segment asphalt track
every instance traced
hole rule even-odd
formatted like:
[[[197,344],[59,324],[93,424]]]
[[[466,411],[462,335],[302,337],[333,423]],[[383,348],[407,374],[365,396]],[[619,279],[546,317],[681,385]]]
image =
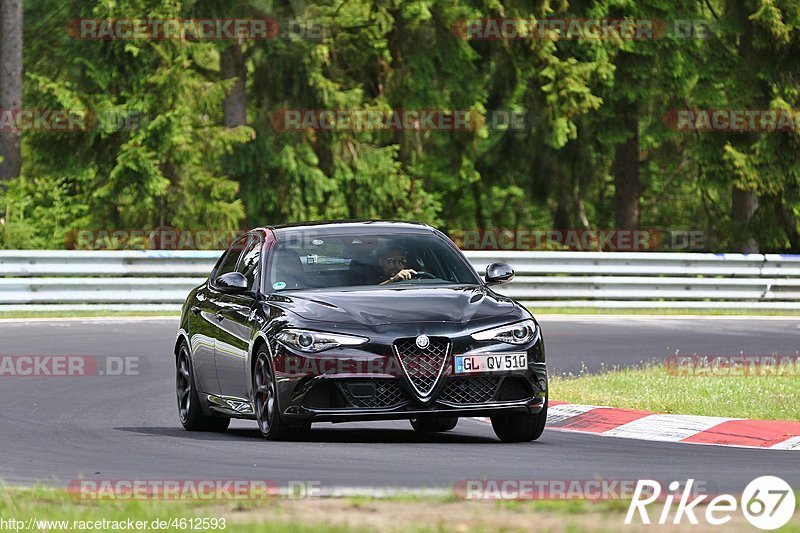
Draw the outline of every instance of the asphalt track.
[[[692,478],[703,481],[710,490],[740,492],[752,478],[769,474],[781,476],[795,487],[800,487],[800,456],[795,452],[704,446],[612,438],[547,430],[537,443],[503,444],[496,440],[489,424],[463,418],[454,431],[439,435],[417,435],[407,422],[332,424],[315,425],[308,440],[299,444],[262,441],[253,422],[235,421],[227,434],[185,433],[177,419],[171,351],[178,320],[107,320],[0,322],[0,355],[39,355],[140,356],[140,375],[79,377],[0,377],[0,480],[13,484],[45,483],[62,487],[74,479],[258,479],[319,482],[322,487],[445,488],[462,479],[584,480],[588,479],[631,480],[645,478],[668,480]],[[731,354],[796,354],[800,348],[800,319],[719,319],[611,317],[541,318],[551,372],[598,371],[605,367],[661,359],[674,353]]]

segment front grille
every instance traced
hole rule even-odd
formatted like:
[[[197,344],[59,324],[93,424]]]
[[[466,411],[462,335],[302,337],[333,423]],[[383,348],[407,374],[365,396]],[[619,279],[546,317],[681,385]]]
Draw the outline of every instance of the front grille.
[[[440,396],[440,400],[446,402],[456,404],[477,404],[489,402],[493,400],[499,383],[499,378],[488,376],[477,377],[450,378],[444,390]]]
[[[417,393],[422,397],[426,397],[431,393],[437,382],[447,360],[450,348],[449,339],[440,337],[431,337],[429,345],[426,349],[420,349],[416,344],[416,338],[399,339],[394,344],[395,351],[408,378]]]
[[[348,403],[354,407],[363,408],[388,408],[397,407],[407,403],[406,397],[400,387],[395,381],[387,380],[376,380],[374,381],[364,381],[344,383],[340,384],[340,388]],[[355,391],[363,390],[365,386],[368,388],[374,387],[374,394],[366,396]]]

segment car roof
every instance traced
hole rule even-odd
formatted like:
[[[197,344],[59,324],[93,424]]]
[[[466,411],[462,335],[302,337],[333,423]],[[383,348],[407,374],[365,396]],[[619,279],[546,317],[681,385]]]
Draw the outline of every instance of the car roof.
[[[269,228],[274,232],[278,240],[305,231],[311,231],[316,235],[361,235],[395,233],[409,233],[430,234],[435,231],[431,226],[421,223],[387,220],[338,220],[334,221],[322,221],[298,223],[280,225]]]

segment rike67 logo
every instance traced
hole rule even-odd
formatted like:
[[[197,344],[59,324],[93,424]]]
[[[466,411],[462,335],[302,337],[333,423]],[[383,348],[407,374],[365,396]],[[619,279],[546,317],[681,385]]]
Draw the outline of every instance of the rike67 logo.
[[[694,480],[689,478],[683,487],[677,480],[668,485],[668,492],[662,495],[662,485],[656,480],[638,480],[625,520],[625,524],[632,524],[637,514],[643,524],[651,524],[651,517],[648,511],[655,511],[654,522],[663,525],[670,522],[676,525],[688,522],[693,525],[699,524],[698,515],[709,525],[724,525],[732,519],[734,513],[742,512],[751,525],[762,530],[774,530],[787,524],[793,518],[796,502],[794,493],[790,485],[781,478],[774,476],[762,476],[751,481],[744,490],[739,501],[733,495],[727,494],[718,495],[707,501],[708,495],[697,495],[692,493]],[[701,504],[705,504],[705,512],[701,514],[699,509],[695,509]]]

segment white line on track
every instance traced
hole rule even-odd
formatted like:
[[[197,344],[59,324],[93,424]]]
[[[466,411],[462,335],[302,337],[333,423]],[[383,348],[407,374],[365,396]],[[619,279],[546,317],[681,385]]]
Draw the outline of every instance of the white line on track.
[[[9,323],[49,322],[77,322],[81,323],[104,322],[120,322],[143,321],[176,321],[181,318],[177,315],[172,316],[146,316],[138,317],[134,316],[104,317],[42,317],[20,318],[0,318],[0,324]]]

